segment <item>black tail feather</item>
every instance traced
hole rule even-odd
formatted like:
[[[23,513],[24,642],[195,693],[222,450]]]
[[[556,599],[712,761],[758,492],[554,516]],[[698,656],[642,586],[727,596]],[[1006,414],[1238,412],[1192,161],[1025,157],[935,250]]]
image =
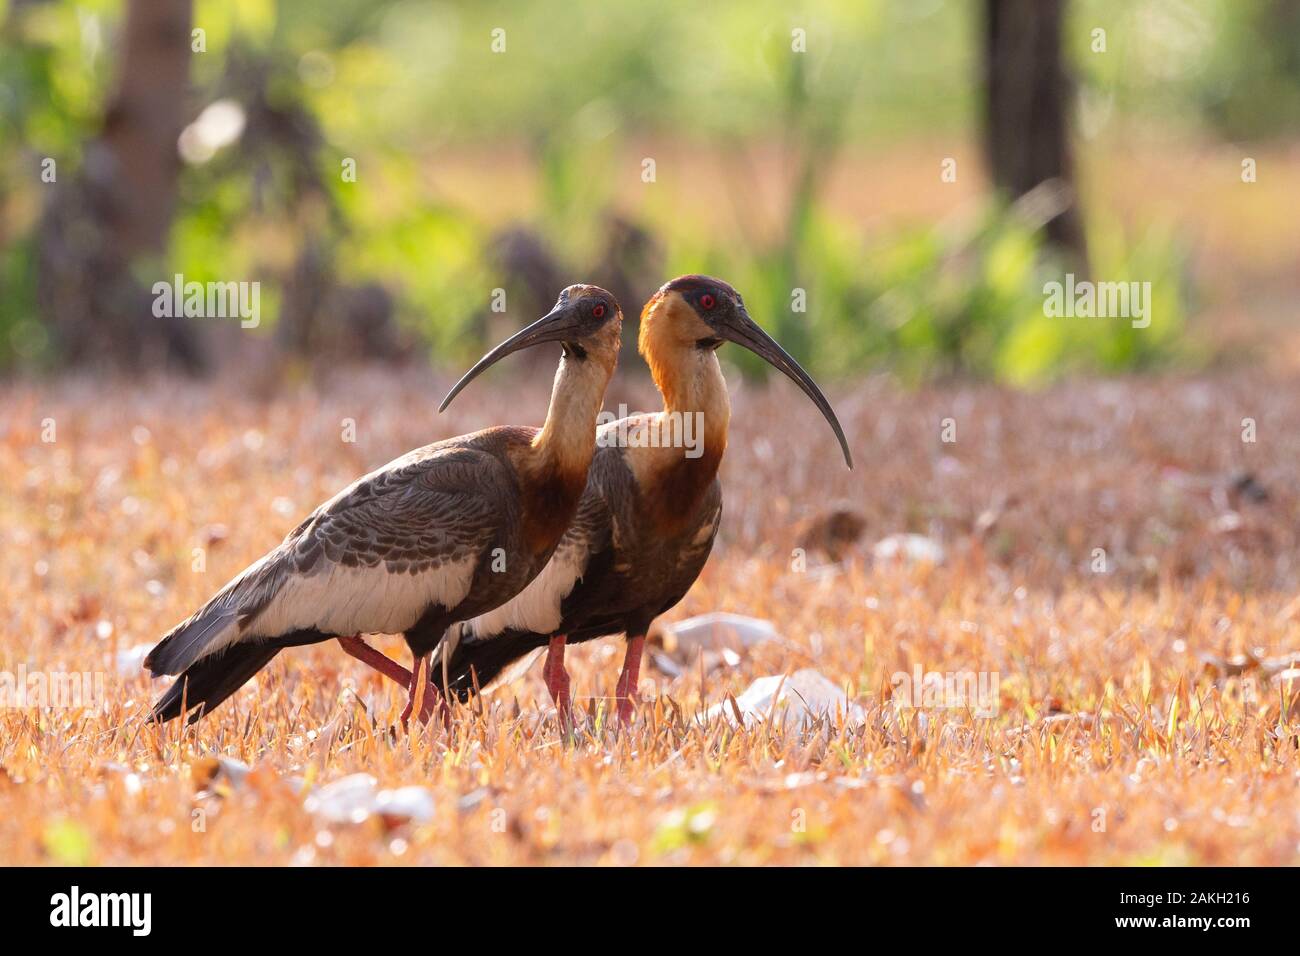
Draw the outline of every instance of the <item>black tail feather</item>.
[[[545,647],[549,641],[548,635],[525,631],[509,630],[484,641],[461,640],[448,662],[448,682],[450,691],[463,703],[473,695],[476,681],[479,688],[486,688],[508,667],[537,648]],[[435,665],[434,678],[441,681],[441,673]]]
[[[235,644],[222,652],[204,658],[189,666],[155,704],[150,718],[165,722],[181,715],[182,703],[190,710],[201,705],[203,709],[193,712],[186,723],[193,723],[214,710],[276,656],[282,647],[263,643]]]

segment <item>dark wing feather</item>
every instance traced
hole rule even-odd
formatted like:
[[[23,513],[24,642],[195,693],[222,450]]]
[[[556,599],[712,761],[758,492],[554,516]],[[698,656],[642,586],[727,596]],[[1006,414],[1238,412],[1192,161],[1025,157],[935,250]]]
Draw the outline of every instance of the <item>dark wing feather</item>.
[[[517,501],[517,488],[512,474],[499,458],[478,450],[461,448],[426,454],[416,451],[365,477],[321,507],[287,540],[295,572],[309,574],[321,560],[348,567],[374,567],[382,563],[390,572],[421,571],[471,556],[498,527],[503,512]]]
[[[193,723],[212,711],[234,693],[277,654],[282,648],[263,644],[248,644],[235,646],[197,662],[185,671],[153,706],[150,718],[165,722],[181,715],[182,705],[193,711],[187,723]]]
[[[452,600],[469,582],[460,580],[490,545],[518,525],[518,495],[514,475],[499,455],[462,444],[440,443],[411,453],[366,476],[318,508],[276,548],[230,582],[208,604],[166,636],[144,662],[153,674],[177,674],[202,656],[238,641],[272,638],[304,628],[339,634],[403,629],[438,599]]]

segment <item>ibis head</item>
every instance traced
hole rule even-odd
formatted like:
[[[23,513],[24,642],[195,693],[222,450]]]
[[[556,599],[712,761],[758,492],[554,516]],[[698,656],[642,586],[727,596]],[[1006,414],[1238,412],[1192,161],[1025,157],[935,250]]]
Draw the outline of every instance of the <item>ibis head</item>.
[[[831,427],[839,443],[847,466],[852,469],[852,458],[843,430],[831,405],[810,375],[767,333],[751,318],[739,293],[727,283],[719,279],[700,275],[685,275],[666,283],[649,302],[642,316],[641,347],[644,354],[652,336],[670,338],[682,347],[713,351],[726,342],[733,342],[755,353],[792,380],[818,408]]]
[[[576,284],[564,289],[550,312],[502,342],[487,353],[453,387],[441,404],[439,411],[445,410],[458,393],[486,369],[511,353],[544,343],[561,342],[566,360],[597,363],[610,373],[616,363],[621,333],[622,313],[613,295],[604,289],[590,285]]]

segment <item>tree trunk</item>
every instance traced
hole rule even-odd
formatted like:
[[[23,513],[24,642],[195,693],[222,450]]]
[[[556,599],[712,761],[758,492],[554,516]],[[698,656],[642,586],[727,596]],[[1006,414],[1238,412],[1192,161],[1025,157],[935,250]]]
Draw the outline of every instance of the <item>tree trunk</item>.
[[[191,0],[129,0],[122,30],[117,85],[106,108],[101,135],[86,144],[81,169],[53,192],[42,216],[38,254],[38,293],[43,313],[67,362],[133,368],[170,363],[195,372],[204,365],[202,347],[192,326],[182,316],[154,317],[151,292],[137,281],[132,266],[142,257],[159,257],[165,252],[174,209],[179,165],[177,141],[184,124],[191,41]],[[159,269],[153,279],[171,281]]]
[[[1063,210],[1049,220],[1044,229],[1049,240],[1074,260],[1073,266],[1086,270],[1086,245],[1073,173],[1069,136],[1069,116],[1074,86],[1063,64],[1061,39],[1065,0],[986,0],[986,29],[984,46],[985,96],[985,148],[993,184],[1014,201],[1044,183],[1054,181],[1063,189]]]
[[[116,161],[121,206],[114,211],[113,232],[129,255],[160,252],[165,248],[173,211],[179,165],[176,142],[184,124],[184,97],[187,90],[191,39],[191,6],[189,0],[131,0],[128,6],[122,44],[118,87],[105,115],[102,139]]]

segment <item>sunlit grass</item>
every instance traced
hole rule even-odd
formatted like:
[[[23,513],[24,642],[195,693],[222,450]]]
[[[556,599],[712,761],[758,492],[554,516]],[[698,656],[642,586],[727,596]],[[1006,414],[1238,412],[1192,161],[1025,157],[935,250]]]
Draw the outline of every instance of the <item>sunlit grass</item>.
[[[451,728],[393,733],[403,694],[330,645],[286,652],[216,714],[192,728],[143,726],[140,718],[159,688],[117,654],[150,643],[343,483],[409,447],[494,421],[528,421],[543,406],[546,382],[487,388],[444,419],[433,414],[440,383],[414,374],[342,373],[331,384],[257,401],[245,387],[171,384],[12,386],[4,390],[0,512],[0,671],[94,671],[106,675],[103,710],[0,709],[0,846],[11,863],[1049,863],[1296,863],[1300,838],[1295,690],[1271,675],[1300,645],[1295,563],[1300,391],[1287,381],[1081,383],[1026,397],[978,386],[901,393],[879,379],[833,394],[860,464],[845,472],[814,412],[785,387],[738,390],[724,478],[724,532],[706,573],[671,618],[722,609],[772,620],[786,641],[753,647],[735,666],[668,676],[647,661],[636,725],[620,733],[608,719],[621,642],[587,645],[569,653],[580,722],[571,736],[561,732],[536,671],[455,713]],[[829,720],[801,732],[703,718],[703,711],[762,676],[811,667],[848,689],[867,716],[859,728]],[[421,823],[372,816],[357,824],[328,823],[304,807],[306,793],[357,772],[374,775],[380,787],[428,787],[435,812]],[[928,671],[993,671],[999,678],[996,715],[985,719],[962,709],[911,709],[890,692],[891,675],[919,666]],[[866,521],[864,540],[833,568],[814,553],[801,573],[792,562],[800,522],[838,500]],[[899,530],[928,534],[945,546],[940,566],[872,563],[869,544]],[[613,400],[652,408],[646,385],[619,381]],[[1268,494],[1262,502],[1241,497],[1231,482],[1247,470]],[[218,755],[252,766],[242,781],[215,770]],[[1259,442],[1241,443],[1240,418],[1258,419]],[[957,442],[939,441],[941,418],[957,419]],[[357,443],[341,441],[342,419],[355,418]],[[1092,573],[1094,547],[1106,549],[1106,573]],[[54,419],[55,442],[40,441],[44,420]]]

